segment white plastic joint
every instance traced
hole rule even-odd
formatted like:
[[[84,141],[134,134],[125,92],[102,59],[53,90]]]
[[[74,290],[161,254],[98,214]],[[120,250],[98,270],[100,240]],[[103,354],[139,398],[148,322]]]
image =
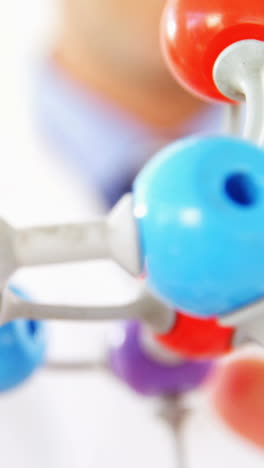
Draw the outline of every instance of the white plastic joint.
[[[0,219],[0,292],[13,274],[19,267],[92,260],[96,259],[109,258],[113,260],[130,273],[134,275],[140,275],[142,267],[140,249],[136,221],[133,215],[132,196],[129,194],[124,196],[108,216],[85,223],[33,227],[17,230],[8,225],[5,221]]]
[[[243,40],[235,43],[226,48],[219,56],[215,63],[213,71],[213,77],[216,85],[221,93],[225,96],[235,101],[242,101],[246,100],[247,110],[244,131],[244,137],[251,140],[260,145],[264,144],[264,83],[263,79],[264,67],[264,42],[256,40]]]

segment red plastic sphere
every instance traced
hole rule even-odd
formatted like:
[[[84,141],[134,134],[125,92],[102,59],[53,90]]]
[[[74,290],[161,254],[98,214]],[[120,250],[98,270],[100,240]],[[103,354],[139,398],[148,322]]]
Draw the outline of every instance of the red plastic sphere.
[[[226,47],[240,40],[252,39],[264,41],[264,0],[169,0],[164,11],[161,29],[161,43],[166,60],[173,75],[182,85],[194,94],[207,100],[229,101],[218,90],[213,81],[213,66],[218,56]]]
[[[232,350],[232,344],[233,336],[235,331],[234,328],[221,326],[216,319],[202,319],[188,316],[177,311],[177,317],[174,325],[168,333],[164,334],[156,335],[157,341],[170,350],[180,353],[190,358],[212,358],[227,353]]]

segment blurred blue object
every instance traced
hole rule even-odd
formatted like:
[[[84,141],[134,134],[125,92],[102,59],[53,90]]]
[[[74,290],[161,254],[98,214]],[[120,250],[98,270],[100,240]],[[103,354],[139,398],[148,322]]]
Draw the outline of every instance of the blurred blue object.
[[[45,357],[46,343],[44,327],[43,323],[31,320],[24,320],[20,319],[0,327],[0,392],[9,390],[23,383],[26,379],[32,375],[34,371],[44,363]],[[25,297],[20,291],[13,287],[12,291],[21,297]]]
[[[131,191],[132,183],[139,170],[149,157],[172,138],[167,135],[156,135],[156,131],[136,119],[137,118],[96,93],[83,88],[76,82],[69,77],[54,63],[46,63],[38,70],[37,79],[36,96],[34,100],[39,126],[41,131],[53,145],[60,155],[65,166],[70,168],[71,172],[75,173],[84,186],[94,188],[104,200],[109,207],[113,206],[125,192]]]
[[[135,214],[138,220],[143,254],[145,261],[147,278],[152,288],[174,307],[178,307],[191,315],[206,317],[221,315],[264,296],[264,151],[249,143],[229,138],[215,137],[216,138],[189,139],[183,140],[171,145],[159,153],[143,170],[137,178],[134,185]]]
[[[153,127],[106,97],[99,94],[88,88],[84,87],[65,72],[52,60],[47,60],[40,63],[36,74],[34,100],[34,106],[39,129],[41,134],[50,142],[63,163],[76,177],[85,188],[93,189],[105,203],[109,207],[113,206],[123,194],[131,190],[133,180],[146,162],[160,149],[177,138],[192,134],[206,131],[206,135],[215,132],[222,128],[222,114],[219,110],[219,106],[215,108],[211,106],[201,113],[193,115],[188,122],[183,122],[167,129]]]

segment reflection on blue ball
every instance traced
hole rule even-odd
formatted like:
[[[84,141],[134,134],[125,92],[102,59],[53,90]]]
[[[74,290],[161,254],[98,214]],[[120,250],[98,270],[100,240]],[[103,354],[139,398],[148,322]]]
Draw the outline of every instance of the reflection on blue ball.
[[[4,391],[9,390],[24,382],[33,372],[43,364],[45,357],[46,342],[45,337],[44,327],[43,323],[31,320],[24,320],[20,319],[0,327],[0,391]],[[13,287],[12,290],[22,298],[23,294]]]
[[[197,316],[209,317],[223,314],[237,307],[252,301],[264,295],[264,151],[248,143],[230,138],[216,137],[197,139],[192,138],[175,143],[163,150],[149,162],[137,178],[134,185],[134,211],[138,222],[142,252],[150,286],[169,303]]]

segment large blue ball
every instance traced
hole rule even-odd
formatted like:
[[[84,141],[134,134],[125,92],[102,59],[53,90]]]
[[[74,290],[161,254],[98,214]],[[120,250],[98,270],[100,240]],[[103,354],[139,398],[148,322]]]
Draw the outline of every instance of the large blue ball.
[[[239,140],[221,137],[196,139],[192,138],[175,143],[163,150],[149,162],[137,178],[134,185],[134,212],[138,223],[142,253],[146,268],[149,285],[166,301],[172,305],[197,316],[207,317],[225,314],[233,309],[262,297],[264,293],[264,152],[253,145]]]
[[[37,369],[42,365],[45,359],[46,351],[46,335],[43,323],[31,320],[24,320],[20,319],[9,323],[0,328],[0,392],[9,390],[19,385],[29,378],[33,373]],[[23,297],[22,293],[13,287],[12,289],[15,293]]]

